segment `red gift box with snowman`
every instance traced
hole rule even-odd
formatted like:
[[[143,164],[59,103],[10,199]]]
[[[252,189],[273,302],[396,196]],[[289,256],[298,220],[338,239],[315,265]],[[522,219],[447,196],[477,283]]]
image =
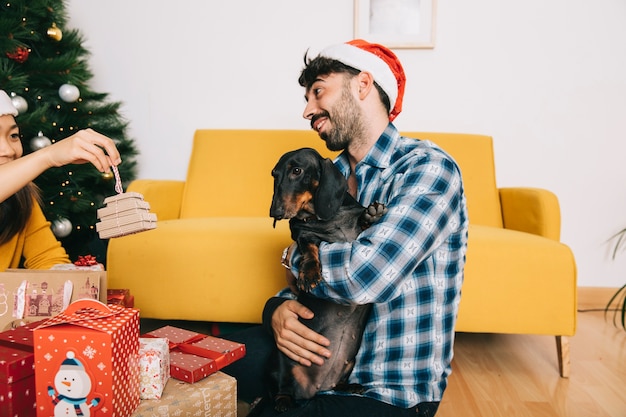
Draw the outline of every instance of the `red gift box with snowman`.
[[[112,417],[129,417],[139,404],[139,369],[138,364],[139,342],[139,310],[113,305],[106,305],[96,300],[82,299],[74,302],[62,313],[46,321],[34,330],[35,371],[37,412],[38,417],[82,416],[87,417],[107,416]]]

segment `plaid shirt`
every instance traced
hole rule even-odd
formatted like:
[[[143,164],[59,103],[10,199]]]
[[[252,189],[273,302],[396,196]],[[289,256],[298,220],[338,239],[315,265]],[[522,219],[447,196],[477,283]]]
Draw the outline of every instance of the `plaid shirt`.
[[[312,291],[314,295],[345,303],[374,304],[349,382],[365,386],[365,396],[405,408],[427,401],[440,401],[447,384],[453,352],[454,330],[463,278],[468,224],[466,205],[459,168],[449,156],[431,142],[401,137],[391,123],[368,154],[356,167],[358,190],[357,200],[366,207],[373,202],[382,202],[389,210],[379,221],[361,233],[356,241],[345,243],[320,243],[323,282]],[[334,163],[348,177],[350,169],[346,155],[341,154]],[[293,272],[297,275],[299,252],[295,250],[292,258]]]

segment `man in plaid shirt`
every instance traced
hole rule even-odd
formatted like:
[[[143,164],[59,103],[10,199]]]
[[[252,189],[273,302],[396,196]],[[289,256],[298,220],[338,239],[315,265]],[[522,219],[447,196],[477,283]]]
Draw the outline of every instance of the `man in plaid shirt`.
[[[305,88],[306,107],[303,114],[331,150],[344,150],[334,162],[348,180],[350,191],[363,206],[380,201],[388,211],[353,242],[321,243],[319,249],[323,281],[312,290],[313,295],[343,303],[374,304],[349,382],[362,385],[365,391],[360,395],[332,392],[321,393],[298,408],[285,412],[282,416],[434,416],[447,384],[453,351],[454,329],[463,278],[468,224],[465,198],[459,168],[451,157],[431,142],[401,137],[392,122],[401,109],[405,78],[402,67],[396,56],[386,47],[359,40],[326,48],[315,58],[307,62],[298,82]],[[304,326],[298,319],[310,319],[313,313],[297,302],[293,294],[287,289],[266,303],[263,320],[266,329],[271,329],[278,348],[290,358],[306,366],[322,363],[329,354],[327,339]],[[300,255],[295,244],[290,247],[284,260],[289,265],[288,282],[294,283]],[[264,410],[264,415],[273,415],[273,410]]]

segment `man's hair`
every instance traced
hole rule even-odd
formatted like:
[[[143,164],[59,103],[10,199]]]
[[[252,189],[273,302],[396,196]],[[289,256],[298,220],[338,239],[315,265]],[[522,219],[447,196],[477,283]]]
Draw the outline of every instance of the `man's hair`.
[[[348,66],[337,60],[321,56],[310,58],[307,51],[304,56],[304,63],[305,65],[299,77],[298,81],[301,86],[307,89],[311,86],[320,75],[329,75],[335,73],[342,73],[347,74],[351,77],[358,75],[361,71],[349,66]],[[379,94],[381,100],[388,114],[390,110],[390,101],[388,96],[382,88],[375,81],[374,84]]]
[[[33,182],[26,186],[0,204],[0,245],[7,243],[10,240],[18,233],[24,229],[31,215],[34,204],[39,204],[39,190]]]

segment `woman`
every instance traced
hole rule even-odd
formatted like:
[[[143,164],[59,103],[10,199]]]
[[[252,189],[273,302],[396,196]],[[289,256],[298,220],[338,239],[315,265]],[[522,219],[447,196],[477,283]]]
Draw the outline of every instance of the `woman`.
[[[23,151],[18,128],[15,119],[18,113],[6,92],[0,90],[0,271],[10,268],[17,268],[23,259],[25,269],[48,269],[58,263],[69,263],[69,257],[50,229],[50,223],[46,220],[40,207],[38,190],[32,181],[45,170],[51,167],[57,167],[72,163],[80,163],[91,162],[100,172],[110,172],[110,165],[118,165],[122,160],[112,140],[90,129],[82,130],[71,136],[54,144],[22,157]]]

